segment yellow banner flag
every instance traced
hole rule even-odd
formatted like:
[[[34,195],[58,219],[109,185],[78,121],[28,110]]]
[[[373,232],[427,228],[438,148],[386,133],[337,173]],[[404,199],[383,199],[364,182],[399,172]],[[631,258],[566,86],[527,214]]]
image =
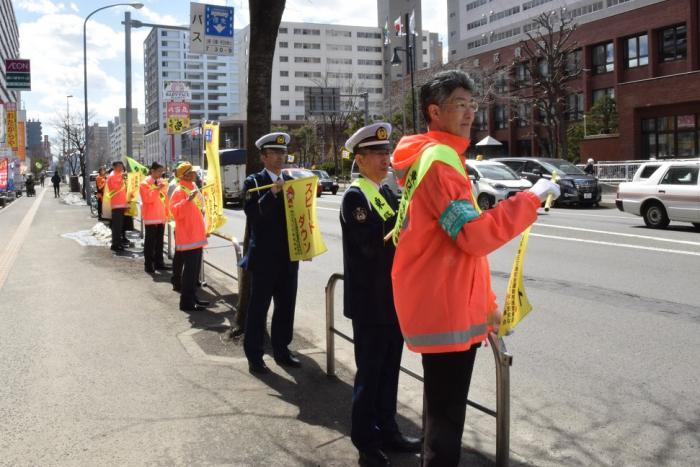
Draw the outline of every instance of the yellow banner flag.
[[[214,185],[204,185],[200,191],[204,199],[204,210],[206,230],[207,234],[211,233],[215,230],[214,226],[216,225],[217,213],[216,215],[217,208],[217,204]]]
[[[307,260],[324,253],[327,249],[318,226],[316,211],[316,199],[318,176],[285,181],[283,189],[285,196],[285,209],[290,257],[291,261]]]
[[[524,290],[523,277],[523,258],[528,243],[530,231],[530,226],[523,232],[514,262],[512,271],[509,279],[503,314],[498,332],[498,337],[502,337],[515,328],[518,323],[533,309]]]
[[[139,186],[144,177],[143,173],[139,171],[127,172],[126,191],[126,199],[129,206],[125,212],[125,215],[133,217],[138,217],[138,208]]]
[[[211,221],[207,223],[207,230],[209,234],[225,224],[227,220],[223,212],[224,207],[223,198],[221,171],[219,155],[219,126],[218,122],[213,122],[203,124],[203,131],[205,138],[205,145],[207,161],[207,171],[205,185],[210,186],[208,198],[205,194],[206,212],[211,214]]]

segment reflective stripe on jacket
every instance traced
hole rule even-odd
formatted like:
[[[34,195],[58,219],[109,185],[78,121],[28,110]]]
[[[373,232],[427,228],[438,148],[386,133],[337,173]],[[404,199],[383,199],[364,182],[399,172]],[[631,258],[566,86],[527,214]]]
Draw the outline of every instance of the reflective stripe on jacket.
[[[170,200],[170,207],[176,225],[175,230],[175,242],[177,251],[182,251],[202,248],[207,245],[207,238],[203,214],[195,202],[189,200],[189,193],[195,192],[195,184],[181,180],[179,183]]]
[[[392,273],[395,303],[402,332],[408,348],[413,351],[423,353],[435,353],[463,351],[484,340],[493,328],[491,321],[497,307],[491,286],[489,266],[486,256],[508,242],[536,220],[539,198],[532,193],[521,193],[500,203],[494,208],[479,215],[473,215],[471,184],[467,178],[445,162],[434,161],[415,190],[408,205],[406,218],[399,238]],[[441,152],[443,156],[457,157],[464,163],[462,155],[470,142],[466,139],[438,132],[405,137],[400,141],[394,154],[394,166],[406,176],[408,169],[422,157]],[[452,222],[445,223],[446,216]]]
[[[144,225],[148,225],[165,224],[167,216],[167,196],[166,198],[167,183],[161,180],[163,186],[161,190],[150,175],[139,185],[142,206],[141,211],[142,220]]]

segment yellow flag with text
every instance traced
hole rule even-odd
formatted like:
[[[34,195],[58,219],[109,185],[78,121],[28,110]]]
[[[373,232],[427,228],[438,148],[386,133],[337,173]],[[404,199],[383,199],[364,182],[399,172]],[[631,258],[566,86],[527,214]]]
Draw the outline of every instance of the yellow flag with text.
[[[143,174],[140,172],[127,172],[126,193],[126,197],[128,205],[125,215],[133,217],[138,217],[138,208],[139,186],[143,179]]]
[[[533,309],[524,290],[523,277],[523,258],[529,240],[530,226],[523,233],[521,239],[516,255],[508,284],[503,314],[498,332],[498,337],[502,337],[515,328],[518,323]]]
[[[285,181],[283,189],[285,198],[285,211],[290,257],[291,261],[307,260],[324,253],[327,249],[322,237],[317,221],[316,206],[316,197],[318,181],[318,176]]]
[[[206,208],[206,212],[211,214],[211,220],[207,224],[207,232],[210,233],[216,230],[225,224],[227,220],[223,212],[224,205],[223,200],[221,171],[219,155],[219,126],[218,122],[212,122],[203,124],[203,132],[205,139],[205,146],[207,161],[207,171],[205,183],[208,187],[209,196],[203,193],[205,198]]]

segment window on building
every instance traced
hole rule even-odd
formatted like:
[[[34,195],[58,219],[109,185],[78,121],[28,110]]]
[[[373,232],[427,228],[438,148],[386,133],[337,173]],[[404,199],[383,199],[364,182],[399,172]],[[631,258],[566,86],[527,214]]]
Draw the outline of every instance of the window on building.
[[[281,120],[286,121],[290,120],[290,115],[286,114],[282,115],[281,114]]]
[[[314,50],[320,50],[320,43],[305,43],[307,42],[301,43],[296,42],[294,43],[294,47],[295,49]]]
[[[593,90],[592,97],[592,104],[594,104],[601,98],[605,96],[609,97],[613,99],[615,98],[614,88],[601,88],[603,89],[599,89]]]
[[[503,129],[508,128],[508,122],[507,109],[505,105],[499,105],[494,106],[494,121],[496,129]]]
[[[687,114],[681,115],[642,119],[642,154],[644,158],[669,158],[673,157],[684,158],[690,158],[700,156],[700,115]]]
[[[494,88],[495,92],[500,93],[506,92],[508,87],[507,84],[507,72],[501,71],[497,73],[494,83]]]
[[[567,116],[568,120],[573,121],[581,120],[583,118],[584,110],[584,97],[583,93],[575,93],[567,96]]]
[[[604,44],[600,44],[593,47],[593,52],[592,60],[593,70],[595,74],[601,74],[614,71],[614,45],[612,41]]]
[[[302,99],[299,99],[295,100],[295,106],[298,107],[304,107],[305,103],[306,102]]]
[[[549,75],[549,65],[548,60],[544,58],[540,58],[537,63],[538,67],[538,72],[541,77],[548,77]]]
[[[467,25],[467,30],[471,30],[482,26],[487,24],[488,22],[487,18],[483,16],[483,18],[477,20],[469,23]]]
[[[552,1],[553,0],[531,0],[523,3],[522,7],[523,11],[529,10],[530,9]]]
[[[523,87],[529,86],[531,82],[531,77],[530,73],[529,68],[526,63],[520,63],[515,66],[514,76],[516,87],[520,88]]]
[[[303,115],[296,115],[295,118],[296,121],[303,121],[305,120],[305,116]]]
[[[352,51],[352,45],[346,44],[327,44],[325,48],[329,51]]]
[[[281,106],[289,106],[289,100],[285,99],[283,100],[281,100],[280,103]]]
[[[280,62],[287,62],[289,61],[289,57],[287,56],[280,56],[279,59]]]
[[[382,37],[380,33],[361,32],[357,32],[357,38],[379,39],[383,38]]]
[[[282,41],[280,41],[279,44],[279,48],[288,48],[288,42]]]
[[[286,27],[282,28],[281,26],[278,31],[279,34],[287,34],[288,30]]]
[[[366,46],[358,45],[357,47],[357,51],[362,52],[382,52],[382,48],[381,47],[371,46]]]
[[[474,126],[477,131],[483,131],[488,130],[488,118],[487,109],[482,108],[477,111],[474,118]]]
[[[320,63],[321,61],[320,57],[295,57],[294,60],[295,63]]]
[[[485,4],[490,0],[476,0],[471,2],[466,5],[466,11],[469,11]]]
[[[285,92],[289,91],[289,85],[281,85],[280,87],[280,91]]]
[[[625,51],[626,56],[625,59],[627,68],[634,68],[648,64],[648,38],[647,33],[633,37],[625,39],[626,44]]]
[[[362,59],[358,59],[357,62],[358,65],[372,65],[376,66],[378,65],[382,65],[382,60],[374,60]]]
[[[581,71],[582,67],[582,53],[581,49],[577,49],[567,54],[566,59],[566,72],[570,75],[576,75]]]
[[[289,75],[289,71],[287,70],[280,70],[280,76],[283,77],[288,77]]]
[[[685,23],[661,30],[659,33],[659,57],[661,62],[666,62],[685,59],[687,52],[687,29]]]
[[[327,36],[338,37],[342,37],[351,38],[352,36],[351,31],[345,31],[329,29],[325,31]]]
[[[525,127],[529,125],[531,118],[532,108],[530,104],[525,102],[518,103],[517,112],[517,122],[519,127]]]

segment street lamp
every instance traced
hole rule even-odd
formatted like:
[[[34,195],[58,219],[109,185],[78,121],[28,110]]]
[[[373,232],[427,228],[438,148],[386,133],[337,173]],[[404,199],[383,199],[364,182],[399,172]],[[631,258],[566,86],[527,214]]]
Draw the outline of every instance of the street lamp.
[[[63,156],[66,157],[67,153],[67,145],[70,151],[70,142],[69,140],[70,136],[69,129],[70,131],[69,103],[69,99],[73,97],[73,95],[66,95],[66,119],[64,123],[64,129],[63,152]]]
[[[90,174],[88,153],[89,141],[88,101],[87,80],[86,44],[86,29],[87,21],[96,13],[102,10],[119,6],[129,6],[140,10],[144,5],[141,3],[117,3],[104,6],[93,11],[85,17],[83,28],[83,51],[84,73],[84,135],[85,139],[84,144],[84,164],[85,162],[83,182],[85,197],[89,204],[90,189],[89,180],[89,172]]]
[[[394,47],[393,56],[391,62],[391,66],[400,66],[402,62],[399,56],[398,52],[401,51],[405,53],[407,58],[407,71],[410,75],[411,79],[411,100],[412,98],[411,106],[413,129],[414,134],[417,134],[417,119],[415,103],[414,65],[413,47],[410,43],[407,47]],[[402,83],[404,78],[402,76]]]

